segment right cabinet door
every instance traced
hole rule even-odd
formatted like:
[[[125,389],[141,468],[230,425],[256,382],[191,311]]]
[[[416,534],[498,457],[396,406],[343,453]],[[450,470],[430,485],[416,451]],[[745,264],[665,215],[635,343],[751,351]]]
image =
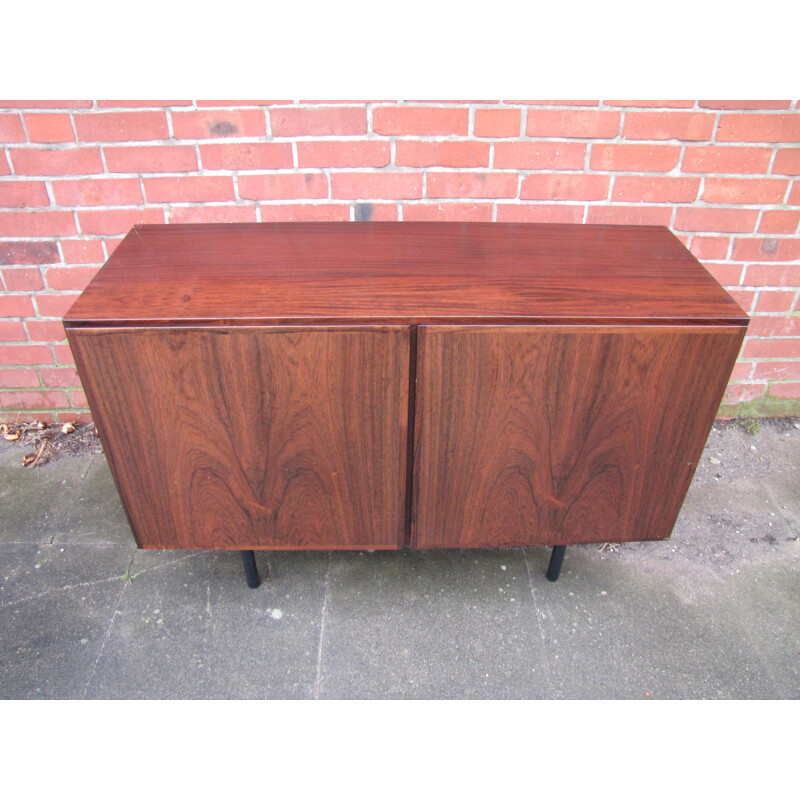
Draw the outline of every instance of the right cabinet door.
[[[717,411],[746,330],[734,325],[531,325],[511,326],[420,326],[418,333],[416,408],[412,514],[412,545],[419,548],[519,546],[662,539],[670,535]]]

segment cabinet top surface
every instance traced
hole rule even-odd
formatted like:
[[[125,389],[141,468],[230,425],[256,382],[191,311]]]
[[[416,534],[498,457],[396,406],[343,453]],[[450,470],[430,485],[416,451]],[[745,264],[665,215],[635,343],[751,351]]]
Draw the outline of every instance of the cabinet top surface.
[[[157,324],[361,322],[586,321],[686,321],[747,323],[747,315],[667,228],[651,226],[420,222],[346,222],[342,223],[290,223],[143,225],[132,229],[64,318],[68,324]]]

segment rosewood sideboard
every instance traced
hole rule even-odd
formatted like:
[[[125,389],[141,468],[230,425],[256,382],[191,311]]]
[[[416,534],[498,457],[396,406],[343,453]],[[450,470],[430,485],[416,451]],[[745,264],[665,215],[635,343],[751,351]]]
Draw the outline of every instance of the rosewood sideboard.
[[[135,226],[68,312],[64,324],[100,437],[139,548],[233,549],[242,551],[249,585],[258,585],[254,549],[368,549],[554,546],[547,577],[555,581],[567,544],[665,539],[671,534],[747,329],[748,317],[670,231],[664,227],[479,223],[354,222]]]

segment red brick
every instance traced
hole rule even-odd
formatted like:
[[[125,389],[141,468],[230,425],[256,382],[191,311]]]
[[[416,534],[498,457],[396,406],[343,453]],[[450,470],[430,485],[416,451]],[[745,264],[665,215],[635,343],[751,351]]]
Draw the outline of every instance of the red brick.
[[[164,222],[164,214],[161,208],[152,207],[143,209],[101,209],[81,210],[77,212],[83,234],[104,235],[114,235],[126,233],[136,224],[152,224]]]
[[[427,136],[468,135],[469,121],[469,108],[437,108],[410,106],[394,106],[392,107],[377,107],[372,112],[372,128],[375,133],[386,135],[408,135]]]
[[[180,223],[243,222],[256,222],[256,216],[255,207],[251,205],[245,206],[227,204],[225,205],[212,205],[173,206],[170,212],[168,222],[173,224]]]
[[[12,113],[4,114],[0,113],[0,143],[17,143],[26,141],[25,131],[22,124],[22,119],[19,113]]]
[[[46,293],[37,295],[36,302],[40,317],[49,317],[62,318],[70,308],[79,296],[78,293],[62,294],[53,294]]]
[[[772,100],[702,100],[698,102],[700,107],[713,109],[750,110],[774,110],[789,109],[791,106],[791,101]]]
[[[715,279],[719,283],[724,286],[730,287],[739,285],[740,283],[743,270],[743,265],[740,263],[712,263],[704,263],[705,268]]]
[[[20,295],[0,294],[0,318],[5,317],[20,317],[35,316],[30,295]]]
[[[509,100],[505,100],[504,103],[515,104],[519,104],[531,106],[574,106],[595,107],[599,106],[599,100]]]
[[[279,107],[269,109],[270,130],[272,137],[338,135],[364,135],[367,131],[367,115],[365,107],[290,108]]]
[[[172,145],[159,145],[155,146],[108,147],[104,148],[105,157],[109,172],[127,173],[191,172],[196,170],[198,166],[194,146]]]
[[[139,178],[106,178],[101,179],[61,180],[51,182],[56,204],[62,206],[113,206],[142,204],[143,198]]]
[[[233,180],[231,176],[181,176],[177,177],[160,177],[144,178],[145,191],[148,203],[211,202],[231,201],[235,200]]]
[[[784,142],[796,144],[800,139],[800,114],[721,114],[715,140],[722,142],[727,141],[758,142]]]
[[[571,142],[497,142],[494,147],[494,167],[498,169],[508,168],[515,169],[546,169],[583,170],[586,151],[586,144]]]
[[[787,203],[791,205],[800,205],[800,181],[793,181],[791,190],[787,199]]]
[[[104,169],[100,149],[95,147],[58,150],[32,148],[22,149],[13,149],[9,151],[14,170],[17,175],[80,175],[102,173]]]
[[[789,184],[788,180],[778,179],[744,179],[707,177],[702,200],[711,203],[778,204],[782,202]]]
[[[614,138],[619,134],[621,113],[614,111],[563,110],[542,110],[530,108],[528,112],[526,130],[527,136],[570,138]]]
[[[13,208],[42,207],[51,205],[44,181],[7,181],[0,184],[0,207]]]
[[[294,101],[288,100],[197,100],[195,104],[199,107],[217,107],[226,108],[234,106],[259,106],[282,105],[290,105]],[[354,101],[347,101],[351,103]]]
[[[780,234],[786,234],[793,235],[798,232],[798,225],[800,222],[800,211],[784,210],[763,210],[758,229],[759,233]]]
[[[602,200],[608,198],[610,179],[605,175],[567,174],[534,174],[523,178],[520,193],[520,199],[565,200]]]
[[[73,212],[57,210],[28,210],[26,211],[18,211],[0,212],[0,236],[8,236],[19,237],[23,236],[38,237],[45,237],[75,234],[77,232]]]
[[[800,175],[800,148],[782,148],[777,151],[772,168],[772,174],[796,175]]]
[[[67,264],[93,264],[105,262],[105,256],[101,241],[94,239],[88,240],[72,239],[61,239],[61,247],[64,255],[64,259]]]
[[[21,321],[15,320],[0,320],[0,342],[10,342],[27,341],[27,337],[24,325]]]
[[[350,221],[350,206],[346,204],[329,203],[325,204],[259,204],[261,220],[265,222],[325,221]]]
[[[388,165],[391,159],[390,145],[383,141],[302,141],[296,143],[298,163],[299,168],[312,167],[380,167]]]
[[[732,381],[745,381],[750,378],[750,374],[752,373],[753,362],[736,362],[732,371],[730,379]]]
[[[521,129],[521,109],[476,109],[474,120],[474,136],[479,137],[499,138],[506,137],[519,137]]]
[[[637,107],[648,108],[652,107],[667,108],[691,108],[695,105],[695,101],[691,100],[605,100],[604,104],[608,106]]]
[[[490,222],[492,218],[492,203],[471,203],[419,203],[403,205],[403,221],[475,221]]]
[[[74,365],[75,361],[68,343],[62,344],[54,344],[53,347],[58,365]]]
[[[80,412],[75,410],[71,410],[66,412],[58,412],[56,415],[58,424],[62,424],[66,422],[74,422],[87,423],[92,421],[92,414],[88,411],[84,411]]]
[[[422,175],[415,173],[381,172],[379,173],[332,173],[330,177],[331,183],[331,197],[338,199],[396,199],[417,198],[422,196]]]
[[[690,141],[709,140],[713,132],[716,115],[699,112],[627,112],[623,129],[623,137],[629,139],[638,139],[659,140],[674,139]]]
[[[92,266],[78,266],[74,267],[55,267],[51,268],[46,271],[47,286],[51,289],[63,291],[82,291],[97,272],[100,267]]]
[[[744,285],[762,287],[800,287],[800,264],[759,264],[747,265]]]
[[[130,112],[75,113],[73,117],[79,141],[90,142],[118,142],[161,140],[170,138],[165,111],[136,111]]]
[[[765,384],[738,383],[734,384],[730,384],[727,388],[723,399],[728,402],[745,402],[754,400],[760,397],[764,394]]]
[[[36,265],[50,263],[57,263],[60,259],[56,242],[31,242],[7,240],[0,242],[0,265]]]
[[[614,183],[612,199],[616,201],[659,203],[670,202],[674,203],[685,202],[691,202],[695,200],[700,186],[700,178],[649,176],[616,176]]]
[[[751,314],[756,292],[752,290],[733,288],[729,288],[727,291],[746,313]]]
[[[800,361],[778,361],[774,362],[766,362],[756,363],[753,375],[753,380],[779,380],[783,381],[795,379],[800,379]]]
[[[800,398],[800,382],[794,382],[790,383],[774,383],[770,385],[770,396],[784,398],[793,399]]]
[[[695,236],[689,249],[695,257],[701,260],[722,260],[726,259],[730,244],[730,237],[709,237]]]
[[[326,175],[319,173],[287,173],[285,174],[251,175],[241,175],[238,179],[238,186],[239,196],[244,199],[266,200],[273,199],[305,199],[328,198],[328,180]]]
[[[744,261],[792,261],[800,258],[800,239],[778,238],[755,238],[753,239],[737,239],[734,245],[733,258]],[[800,285],[799,279],[795,285]],[[800,265],[796,266],[800,270]]]
[[[92,100],[0,100],[0,107],[9,108],[32,109],[69,109],[92,108]]]
[[[483,198],[504,198],[515,197],[518,192],[518,178],[517,174],[481,172],[476,173],[464,172],[432,172],[427,174],[427,196],[431,198],[443,197],[448,198],[478,197]]]
[[[399,219],[397,205],[393,203],[355,203],[355,221],[396,221]]]
[[[29,141],[33,143],[50,143],[75,142],[75,137],[69,115],[61,113],[45,114],[25,114],[24,119]]]
[[[590,205],[587,212],[586,224],[614,224],[637,225],[669,225],[672,214],[672,208],[659,206],[626,206],[604,205]]]
[[[787,315],[760,315],[751,318],[750,324],[748,330],[748,334],[752,336],[773,338],[778,337],[795,337],[800,336],[800,315],[789,316]]]
[[[81,390],[73,390],[75,389],[69,391],[70,404],[75,408],[86,408],[88,405],[85,393]]]
[[[496,218],[498,222],[523,222],[546,223],[582,223],[586,208],[582,205],[533,203],[522,203],[518,204],[506,203],[498,203]]]
[[[667,172],[673,169],[678,163],[681,151],[680,146],[672,145],[626,144],[596,144],[591,147],[590,168],[596,170],[661,172]]]
[[[47,408],[58,408],[68,406],[67,394],[62,391],[1,391],[0,396],[0,407],[7,410],[21,410]]]
[[[200,154],[203,168],[207,170],[234,170],[291,168],[293,164],[291,143],[248,143],[212,144],[200,146]]]
[[[44,385],[48,387],[80,387],[81,383],[77,371],[74,367],[52,367],[50,368],[41,368],[39,371]]]
[[[758,297],[755,309],[757,313],[763,313],[788,312],[792,310],[794,299],[797,293],[794,288],[790,291],[774,291],[764,290],[760,291]]]
[[[683,172],[701,173],[763,174],[767,172],[773,148],[763,147],[744,147],[711,145],[713,146],[687,146],[685,150],[681,168]]]
[[[52,353],[49,346],[43,345],[20,344],[18,345],[6,345],[0,346],[0,366],[24,366],[42,364],[53,365],[53,360]]]
[[[97,103],[98,108],[155,108],[179,106],[191,106],[193,101],[187,100],[98,100]],[[202,101],[198,101],[198,105],[202,105]]]
[[[396,144],[395,163],[399,166],[426,167],[432,166],[455,167],[489,167],[490,144],[485,142],[465,141],[447,141],[439,142],[404,140],[398,140]]]
[[[0,175],[7,175],[11,174],[11,170],[5,150],[0,150]]]
[[[65,339],[66,335],[61,320],[46,320],[30,319],[25,322],[30,340],[34,342],[59,342]]]
[[[22,291],[22,292],[42,290],[44,287],[40,270],[32,268],[24,268],[4,269],[2,274],[7,290],[13,292]]]
[[[176,139],[220,138],[228,136],[241,137],[261,137],[266,135],[266,117],[264,111],[256,109],[250,110],[224,110],[215,111],[177,111],[172,113],[173,132]]]
[[[759,210],[708,208],[692,207],[694,208],[677,208],[674,226],[676,230],[706,232],[733,232],[746,233],[755,231]]]
[[[7,368],[5,369],[0,369],[0,387],[9,388],[32,388],[40,386],[40,381],[35,369],[25,369]]]
[[[749,338],[745,340],[742,356],[746,358],[796,358],[800,356],[800,338],[794,339],[751,339]]]

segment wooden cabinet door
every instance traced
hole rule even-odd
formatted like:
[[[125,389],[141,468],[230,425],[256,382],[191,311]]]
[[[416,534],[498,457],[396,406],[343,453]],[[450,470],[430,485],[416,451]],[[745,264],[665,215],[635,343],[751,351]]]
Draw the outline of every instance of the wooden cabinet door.
[[[252,549],[401,548],[404,540],[410,337],[408,326],[300,329],[244,327],[72,329],[68,335],[113,473],[141,548]]]
[[[744,334],[743,327],[708,325],[589,326],[419,326],[418,342],[412,532],[412,544],[419,548],[509,546],[659,539],[670,535],[717,411]]]

